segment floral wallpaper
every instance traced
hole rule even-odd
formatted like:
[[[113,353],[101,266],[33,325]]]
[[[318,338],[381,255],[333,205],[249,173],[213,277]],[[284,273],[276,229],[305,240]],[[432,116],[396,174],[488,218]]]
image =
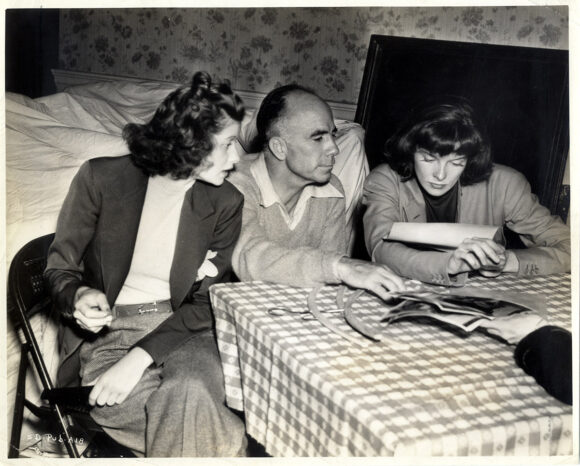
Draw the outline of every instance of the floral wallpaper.
[[[123,9],[62,9],[60,15],[60,66],[65,69],[188,83],[193,72],[203,69],[221,77],[228,77],[235,89],[267,92],[278,85],[295,82],[308,85],[328,100],[356,104],[363,73],[370,35],[374,34],[563,49],[568,49],[568,11],[566,6],[472,7],[348,7],[326,8],[145,8]]]

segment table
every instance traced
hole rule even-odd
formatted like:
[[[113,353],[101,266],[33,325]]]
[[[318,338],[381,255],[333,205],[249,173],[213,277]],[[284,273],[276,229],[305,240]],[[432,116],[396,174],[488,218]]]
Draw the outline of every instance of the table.
[[[467,334],[443,327],[433,320],[403,320],[382,328],[382,342],[371,342],[353,330],[339,314],[329,314],[336,325],[368,345],[360,346],[332,332],[315,320],[303,320],[299,314],[272,316],[266,311],[273,306],[306,306],[309,290],[260,282],[216,284],[209,290],[216,319],[218,341],[225,377],[227,403],[231,407],[245,412],[248,433],[264,446],[271,456],[371,456],[572,455],[572,408],[551,397],[514,363],[513,348],[479,331]],[[570,274],[530,278],[502,277],[494,279],[472,278],[468,285],[498,290],[544,293],[548,302],[548,314],[553,324],[571,328]],[[365,292],[353,305],[353,311],[369,322],[380,313],[382,302]],[[317,302],[321,310],[335,308],[336,287],[321,288]]]

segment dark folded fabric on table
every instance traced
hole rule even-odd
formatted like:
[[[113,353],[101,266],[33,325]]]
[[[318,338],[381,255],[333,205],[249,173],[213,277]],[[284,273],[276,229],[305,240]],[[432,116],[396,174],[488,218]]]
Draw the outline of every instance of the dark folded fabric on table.
[[[560,327],[554,326],[544,326],[530,333],[517,344],[514,355],[517,364],[528,374],[534,377],[538,383],[551,395],[563,402],[572,405],[572,338],[570,332]]]

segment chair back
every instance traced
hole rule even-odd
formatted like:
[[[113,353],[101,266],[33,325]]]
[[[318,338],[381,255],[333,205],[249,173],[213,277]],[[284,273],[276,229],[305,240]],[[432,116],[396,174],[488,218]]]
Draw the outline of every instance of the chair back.
[[[44,270],[46,266],[48,250],[54,238],[54,234],[49,234],[32,240],[20,249],[12,261],[9,269],[8,286],[9,306],[9,314],[15,327],[21,330],[42,383],[44,389],[52,389],[53,385],[43,360],[30,320],[33,315],[39,312],[49,312],[51,308],[50,296],[44,281]]]
[[[46,309],[50,302],[49,294],[46,288],[43,274],[46,266],[48,250],[54,238],[54,234],[49,234],[30,241],[22,247],[11,262],[8,280],[8,292],[16,309],[16,319],[15,323],[22,327],[22,318],[24,314],[28,319],[35,313]]]
[[[48,392],[54,388],[51,378],[43,359],[30,319],[35,314],[41,312],[49,312],[51,308],[50,294],[46,286],[44,278],[44,271],[46,267],[48,251],[54,239],[54,234],[48,234],[30,241],[20,249],[12,261],[9,270],[8,283],[9,313],[16,328],[20,328],[24,337],[22,358],[26,358],[27,352],[31,357],[42,384],[43,392]],[[79,454],[69,432],[70,426],[69,422],[63,415],[57,403],[51,403],[55,418],[61,427],[65,439],[64,443],[70,457],[78,458]],[[22,405],[17,416],[16,407],[11,440],[10,457],[18,457],[22,420]],[[17,400],[24,397],[25,386],[25,376],[19,376]],[[38,408],[34,408],[27,399],[22,402],[33,412],[42,412]],[[21,371],[26,370],[27,364],[21,361]]]

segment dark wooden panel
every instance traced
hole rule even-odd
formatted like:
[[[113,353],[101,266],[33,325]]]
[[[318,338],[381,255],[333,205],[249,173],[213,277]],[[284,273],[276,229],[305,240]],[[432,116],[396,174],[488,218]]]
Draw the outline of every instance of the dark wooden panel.
[[[6,91],[24,94],[32,98],[50,94],[56,91],[50,68],[58,68],[59,14],[59,9],[6,9],[6,22],[5,85]]]
[[[355,119],[366,129],[366,148],[371,168],[383,161],[383,145],[408,110],[418,103],[434,95],[456,95],[469,99],[487,127],[491,141],[494,160],[513,167],[524,173],[541,202],[554,213],[558,213],[558,204],[569,146],[568,65],[568,51],[433,40],[372,35]]]

